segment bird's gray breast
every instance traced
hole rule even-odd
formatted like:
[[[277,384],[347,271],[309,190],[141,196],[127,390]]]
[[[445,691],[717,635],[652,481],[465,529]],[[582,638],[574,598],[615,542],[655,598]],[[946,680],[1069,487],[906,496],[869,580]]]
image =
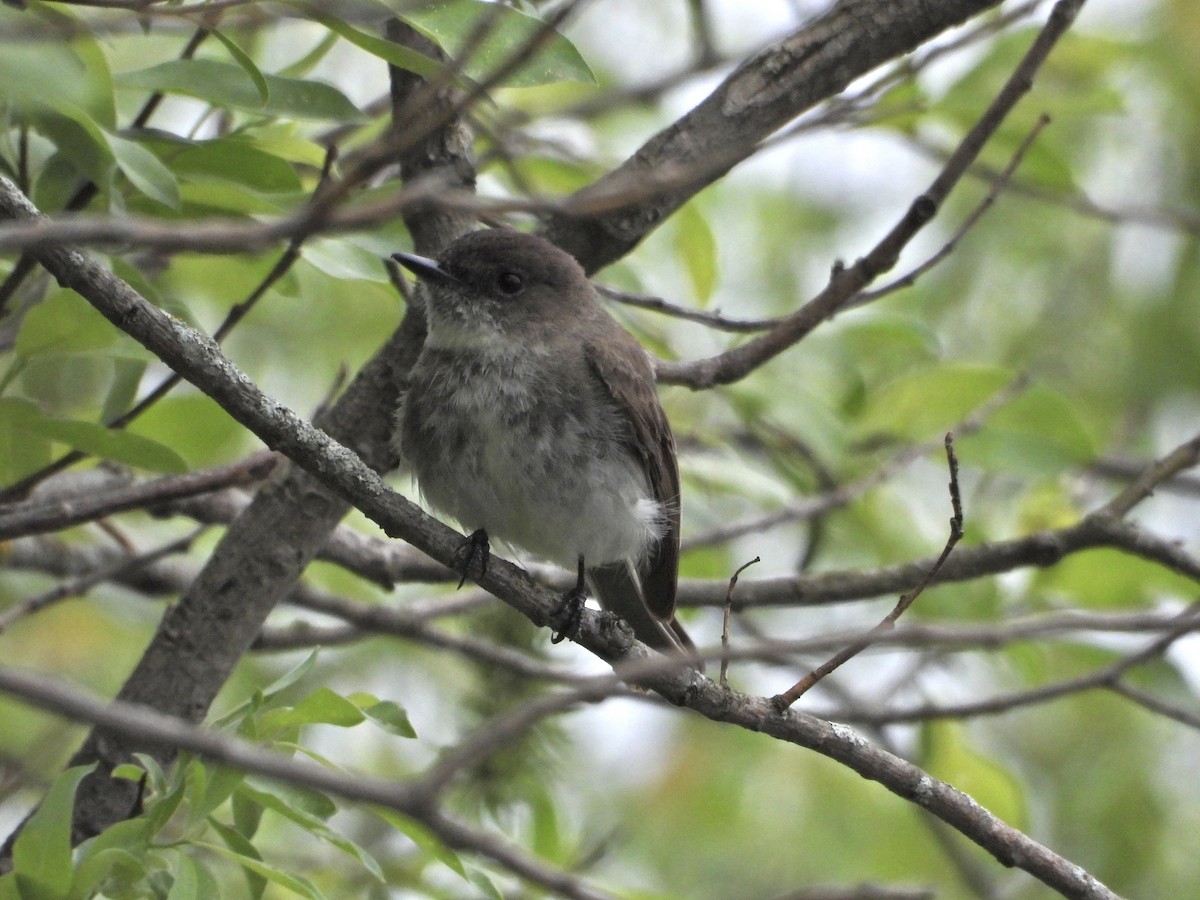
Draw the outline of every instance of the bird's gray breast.
[[[641,557],[649,543],[661,533],[662,506],[653,500],[646,475],[630,447],[631,430],[626,419],[589,372],[584,360],[556,359],[529,346],[509,352],[426,348],[413,371],[399,422],[400,450],[414,471],[423,497],[437,510],[452,516],[467,529],[484,528],[493,538],[569,566],[582,552],[591,564]]]

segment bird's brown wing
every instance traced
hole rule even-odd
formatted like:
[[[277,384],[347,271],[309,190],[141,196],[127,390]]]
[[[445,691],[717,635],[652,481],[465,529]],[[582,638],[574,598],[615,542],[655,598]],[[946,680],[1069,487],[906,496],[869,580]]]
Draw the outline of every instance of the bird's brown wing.
[[[642,463],[655,499],[664,504],[667,518],[667,532],[651,549],[649,557],[639,571],[644,602],[649,611],[663,623],[671,623],[675,609],[680,543],[680,485],[674,441],[669,423],[658,399],[652,365],[648,356],[632,336],[613,323],[621,337],[585,343],[585,356],[594,373],[632,425],[632,449]]]

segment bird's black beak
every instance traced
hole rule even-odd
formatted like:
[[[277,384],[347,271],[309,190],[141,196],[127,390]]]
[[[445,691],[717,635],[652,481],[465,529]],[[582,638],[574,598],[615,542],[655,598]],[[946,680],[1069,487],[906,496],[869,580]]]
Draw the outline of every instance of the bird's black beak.
[[[421,280],[434,284],[457,284],[458,280],[442,268],[436,260],[404,252],[393,253],[392,258],[410,271]]]

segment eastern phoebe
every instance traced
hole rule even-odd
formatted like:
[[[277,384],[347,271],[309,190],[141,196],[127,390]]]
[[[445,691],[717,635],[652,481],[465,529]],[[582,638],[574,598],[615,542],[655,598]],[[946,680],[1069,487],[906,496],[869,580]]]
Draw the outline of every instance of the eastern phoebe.
[[[693,646],[674,616],[680,537],[680,487],[673,436],[657,396],[652,362],[643,347],[605,311],[581,267],[571,256],[537,236],[509,230],[482,230],[460,237],[435,260],[404,253],[392,256],[426,284],[428,334],[397,417],[400,452],[414,471],[423,496],[435,508],[474,530],[476,543],[490,537],[578,571],[579,583],[563,600],[578,610],[584,594],[584,572],[602,606],[626,620],[641,641],[662,651],[679,651]]]

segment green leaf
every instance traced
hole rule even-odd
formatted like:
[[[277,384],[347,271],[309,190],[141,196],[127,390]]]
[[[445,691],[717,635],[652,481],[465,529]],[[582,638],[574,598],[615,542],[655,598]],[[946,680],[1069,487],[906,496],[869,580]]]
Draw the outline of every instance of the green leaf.
[[[172,159],[172,167],[175,172],[194,181],[213,180],[230,183],[262,193],[291,193],[301,190],[301,181],[292,165],[286,160],[264,148],[263,142],[236,136],[189,144],[177,152]],[[323,151],[317,148],[317,165],[323,160]]]
[[[165,772],[154,757],[146,753],[133,753],[134,757],[147,775],[147,782],[150,790],[164,795],[169,788]]]
[[[107,141],[118,166],[136,189],[152,199],[173,209],[178,209],[180,201],[179,188],[174,173],[150,151],[136,142],[113,135],[107,135]]]
[[[151,822],[144,816],[118,822],[106,829],[100,834],[82,843],[78,849],[70,893],[71,900],[83,900],[94,895],[96,887],[115,872],[120,872],[122,877],[131,882],[139,880],[145,874],[145,857],[150,838],[154,832]]]
[[[396,43],[361,32],[341,20],[326,14],[299,0],[282,0],[287,4],[303,10],[307,16],[318,22],[343,39],[373,55],[393,65],[428,79],[432,78],[444,68],[443,64],[420,53]]]
[[[468,877],[467,869],[457,854],[424,825],[391,809],[376,808],[375,812],[395,829],[410,839],[424,854],[441,862],[454,872],[465,879]]]
[[[196,761],[195,765],[202,765],[206,771],[204,790],[196,795],[188,814],[195,820],[206,818],[231,796],[245,779],[245,774],[242,770],[214,763],[200,763]]]
[[[209,823],[231,851],[246,858],[261,861],[262,857],[258,850],[254,845],[245,835],[210,816]],[[266,877],[256,870],[243,866],[251,896],[256,898],[261,897],[266,887],[267,881]]]
[[[507,6],[474,0],[453,0],[449,2],[431,4],[416,10],[399,10],[398,14],[453,56],[457,56],[482,22],[488,22],[489,34],[465,64],[466,75],[482,81],[508,62],[513,53],[522,52],[532,38],[546,28],[543,22]],[[594,75],[573,44],[555,30],[530,59],[501,82],[508,87],[529,87],[561,81],[595,82]]]
[[[309,898],[309,900],[326,900],[325,895],[311,882],[303,877],[290,874],[282,869],[258,859],[238,853],[216,844],[198,841],[193,845],[199,848],[206,849],[215,854],[236,863],[245,869],[299,896]]]
[[[289,728],[312,724],[330,724],[345,727],[352,727],[361,723],[365,717],[358,707],[345,698],[328,688],[321,688],[306,697],[293,707],[267,711],[260,720],[260,735],[273,736]]]
[[[922,440],[937,436],[958,424],[997,392],[1013,381],[1013,374],[1005,369],[963,365],[943,365],[910,372],[875,391],[868,397],[866,407],[858,423],[858,430],[867,437],[883,433],[909,439]]]
[[[675,249],[687,273],[697,300],[702,307],[708,306],[717,278],[717,243],[708,222],[692,202],[682,207],[675,215]]]
[[[296,785],[270,782],[248,775],[247,780],[239,791],[242,795],[250,798],[265,808],[283,812],[282,806],[306,816],[324,823],[337,812],[337,805],[325,794],[317,790]]]
[[[118,76],[117,83],[120,87],[145,89],[194,97],[219,107],[239,109],[261,115],[337,121],[362,121],[364,116],[345,95],[330,85],[320,82],[265,75],[270,98],[264,102],[253,81],[240,66],[207,59],[191,59],[170,61]]]
[[[528,154],[512,160],[514,170],[534,192],[561,195],[574,193],[594,181],[602,172],[598,167],[583,160],[573,159],[564,159]],[[509,166],[495,172],[495,177],[503,177],[508,174]]]
[[[73,876],[71,830],[75,793],[81,781],[95,768],[95,764],[70,768],[57,777],[39,806],[30,817],[18,835],[13,847],[13,871],[23,900],[55,900],[68,897]]]
[[[992,414],[982,430],[963,439],[958,447],[961,455],[971,459],[972,465],[984,467],[997,471],[1043,475],[1057,474],[1072,465],[1089,462],[1095,458],[1096,450],[1093,441],[1074,408],[1065,396],[1043,385],[1035,385]]]
[[[99,889],[106,881],[117,880],[125,884],[135,884],[145,879],[148,873],[147,865],[148,857],[144,846],[133,851],[122,847],[106,847],[89,856],[78,865],[75,871],[69,900],[90,900],[97,895]]]
[[[468,873],[468,881],[483,895],[494,900],[503,900],[505,895],[498,887],[488,874],[478,869],[472,868]]]
[[[234,42],[218,29],[209,29],[209,33],[223,44],[234,60],[248,75],[258,91],[262,103],[266,104],[270,97],[270,88],[265,76],[251,58]]]
[[[315,814],[294,801],[299,800],[308,808],[313,798],[328,799],[313,791],[298,791],[293,787],[273,786],[269,789],[257,790],[248,781],[239,790],[267,809],[275,812],[299,825],[311,834],[359,861],[375,878],[384,883],[386,879],[377,861],[364,848],[330,828],[325,821],[333,813],[332,803],[328,815]]]
[[[105,398],[100,418],[102,422],[111,422],[131,408],[137,397],[137,392],[148,365],[144,360],[134,359],[113,358],[113,378]]]
[[[261,691],[265,699],[272,699],[300,681],[311,671],[319,656],[319,650],[313,650],[306,658]]]
[[[532,829],[532,849],[538,856],[551,860],[561,859],[564,849],[563,842],[563,824],[559,819],[552,793],[547,790],[534,790],[528,795],[527,800]]]
[[[937,336],[928,326],[911,316],[893,314],[874,308],[869,316],[848,318],[836,324],[836,334],[829,337],[840,360],[848,372],[860,375],[864,390],[871,391],[874,386],[895,380],[903,373],[917,367],[927,368],[937,362],[940,348]],[[847,403],[852,407],[856,399],[865,402],[866,396],[850,395]]]
[[[84,109],[61,99],[54,107],[37,110],[31,117],[34,126],[53,141],[62,155],[70,160],[81,173],[100,186],[108,187],[115,159],[107,135],[102,127],[90,117]]]
[[[119,333],[108,320],[75,292],[67,289],[55,289],[28,312],[22,321],[14,349],[18,356],[28,358],[51,353],[69,354],[110,348],[120,341]]]
[[[263,812],[263,808],[244,795],[235,791],[230,803],[234,824],[238,833],[248,839],[254,838],[260,825]]]
[[[381,264],[379,254],[373,253],[359,246],[351,240],[330,238],[319,238],[307,241],[303,251],[304,260],[328,275],[340,280],[356,279],[377,282],[387,282],[386,268]]]
[[[193,181],[180,185],[181,198],[187,211],[195,215],[211,214],[276,215],[284,212],[286,206],[275,199],[269,198],[236,184],[213,181]]]
[[[55,151],[37,173],[31,197],[37,207],[45,211],[55,211],[63,209],[78,188],[80,173],[79,167],[64,153]],[[53,146],[50,140],[43,139],[36,130],[30,132],[30,144],[35,147],[41,140],[48,146]]]
[[[254,130],[252,139],[254,147],[272,156],[277,157],[289,163],[304,165],[319,169],[324,165],[327,153],[326,149],[319,144],[296,133],[296,122],[287,122],[268,125]]]
[[[204,804],[203,800],[208,786],[210,770],[204,762],[193,757],[188,759],[184,768],[183,777],[183,795],[188,812],[188,829],[192,828],[199,823],[205,820],[210,809],[203,808]]]
[[[0,481],[11,483],[49,463],[51,446],[50,442],[33,428],[42,413],[36,405],[26,400],[0,397]]]
[[[165,900],[197,900],[199,893],[199,875],[196,864],[190,857],[179,855],[179,864],[174,874],[174,880]]]
[[[240,720],[267,701],[272,700],[305,677],[314,666],[319,654],[319,650],[314,650],[303,660],[279,678],[247,700],[213,722],[213,727],[220,729],[225,728]]]
[[[187,464],[174,450],[155,440],[123,431],[110,429],[95,423],[78,420],[59,419],[43,416],[31,424],[31,430],[43,437],[66,444],[72,448],[99,457],[154,471],[179,474],[188,470]]]
[[[384,700],[362,707],[362,712],[376,725],[388,733],[407,738],[413,738],[417,736],[405,709],[394,702]]]
[[[127,763],[118,766],[113,769],[111,773],[111,777],[136,782],[140,782],[146,775],[145,771],[138,765],[131,763]]]
[[[112,76],[105,56],[98,43],[78,18],[42,3],[31,3],[26,11],[18,11],[8,6],[0,7],[0,34],[26,34],[20,39],[6,41],[0,56],[0,81],[5,99],[28,111],[33,107],[57,109],[61,103],[77,108],[104,128],[115,128],[116,119]],[[51,29],[70,38],[38,39],[32,35],[30,16],[46,21]]]
[[[193,860],[189,857],[191,864],[195,866],[197,877],[197,894],[198,900],[221,900],[225,896],[220,884],[208,866],[197,860]]]
[[[279,70],[278,74],[287,77],[301,77],[307,74],[322,60],[337,43],[339,37],[333,32],[328,32],[323,35],[321,39],[311,50],[298,60]]]
[[[146,774],[151,800],[147,805],[143,818],[146,822],[151,834],[157,834],[171,819],[183,801],[188,784],[187,780],[178,774],[167,784],[156,761],[149,759],[148,754],[137,754]]]
[[[1098,548],[1071,554],[1051,568],[1037,571],[1029,590],[1031,595],[1044,603],[1055,604],[1065,597],[1091,609],[1126,610],[1149,607],[1167,598],[1177,599],[1188,598],[1194,594],[1194,583],[1157,563],[1136,557],[1118,549]]]

